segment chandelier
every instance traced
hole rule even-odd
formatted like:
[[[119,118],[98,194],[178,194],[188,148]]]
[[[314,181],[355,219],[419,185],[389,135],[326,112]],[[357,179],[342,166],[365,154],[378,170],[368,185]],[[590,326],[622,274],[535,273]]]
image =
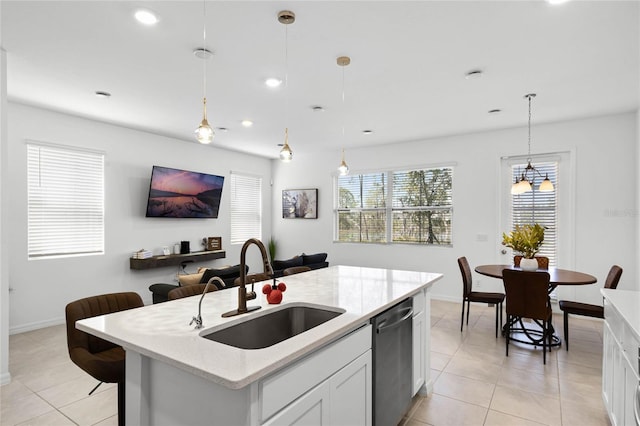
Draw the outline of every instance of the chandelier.
[[[528,106],[529,110],[528,117],[528,153],[527,164],[520,177],[516,177],[515,181],[511,188],[511,194],[516,195],[531,191],[534,187],[536,175],[542,178],[542,175],[531,163],[531,101],[536,95],[535,93],[524,95],[528,100]],[[542,192],[549,192],[554,190],[553,184],[549,179],[547,173],[537,189]]]

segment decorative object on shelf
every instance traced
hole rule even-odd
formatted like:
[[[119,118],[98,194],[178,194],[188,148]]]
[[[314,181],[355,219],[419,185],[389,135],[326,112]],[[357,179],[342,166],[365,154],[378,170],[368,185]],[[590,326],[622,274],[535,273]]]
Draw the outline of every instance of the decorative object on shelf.
[[[523,258],[520,262],[520,268],[524,270],[534,270],[538,269],[538,262],[535,257],[544,241],[544,232],[545,228],[539,224],[534,224],[516,225],[514,230],[508,235],[504,232],[502,244],[514,250],[514,251],[522,254]]]
[[[222,249],[221,242],[221,237],[208,237],[207,240],[206,249],[211,251],[212,250],[220,250]]]
[[[151,251],[149,250],[141,249],[135,252],[134,252],[132,257],[135,259],[144,259],[151,258],[153,255]]]
[[[267,300],[269,304],[280,304],[282,300],[283,296],[283,292],[286,290],[286,286],[284,282],[279,282],[281,283],[276,284],[276,280],[274,277],[273,281],[274,281],[272,285],[268,284],[265,284],[262,289],[263,294],[267,295]]]
[[[288,124],[287,126],[288,118],[288,25],[295,22],[295,15],[292,11],[283,10],[278,13],[278,21],[284,25],[285,29],[285,92],[285,137],[283,146],[278,157],[284,162],[290,162],[292,159],[293,153],[288,143]]]
[[[535,93],[524,95],[528,100],[529,107],[528,124],[528,152],[527,165],[522,173],[520,178],[517,178],[511,188],[511,194],[515,195],[524,193],[532,190],[536,174],[542,178],[542,175],[531,163],[531,99],[537,95]],[[544,192],[549,192],[554,190],[554,187],[547,174],[544,178],[539,187],[538,190]]]
[[[164,256],[169,255],[171,254],[170,250],[168,246],[164,246],[162,249],[163,253]]]
[[[181,254],[189,254],[190,252],[190,242],[188,241],[181,241],[180,246],[181,244],[180,253]]]
[[[282,206],[283,218],[294,218],[317,219],[317,189],[296,189],[292,190],[282,190]]]
[[[209,144],[213,141],[215,134],[208,122],[207,118],[206,103],[207,103],[206,96],[206,62],[211,56],[211,52],[206,47],[206,1],[203,0],[203,47],[200,49],[196,49],[195,55],[203,60],[203,118],[199,126],[195,131],[196,139],[202,144]]]
[[[337,58],[337,65],[342,68],[342,129],[342,142],[344,147],[345,139],[345,83],[344,70],[346,66],[350,64],[350,57],[346,56],[341,56]],[[341,176],[345,176],[349,174],[349,168],[345,161],[344,148],[343,146],[342,151],[342,158],[340,166],[338,168],[339,173]]]
[[[180,252],[181,247],[179,243],[175,243],[174,245],[174,249],[173,254],[177,255],[181,253]]]

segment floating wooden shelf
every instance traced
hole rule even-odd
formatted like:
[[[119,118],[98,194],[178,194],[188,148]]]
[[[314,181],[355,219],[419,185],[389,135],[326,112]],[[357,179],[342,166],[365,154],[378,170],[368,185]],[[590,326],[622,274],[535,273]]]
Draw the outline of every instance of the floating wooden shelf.
[[[130,269],[141,270],[162,267],[178,265],[186,261],[195,261],[193,262],[213,260],[226,257],[226,252],[223,250],[216,250],[212,251],[204,251],[194,252],[187,254],[176,254],[155,256],[145,259],[140,259],[130,258]]]

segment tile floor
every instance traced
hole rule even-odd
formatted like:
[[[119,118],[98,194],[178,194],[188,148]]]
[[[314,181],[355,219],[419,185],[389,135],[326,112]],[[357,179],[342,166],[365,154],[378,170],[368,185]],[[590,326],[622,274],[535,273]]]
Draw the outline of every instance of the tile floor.
[[[548,355],[547,366],[543,366],[541,350],[512,345],[508,359],[504,353],[504,339],[494,336],[494,308],[473,303],[468,327],[460,334],[460,304],[432,300],[432,335],[431,372],[434,383],[434,393],[428,397],[416,397],[402,426],[447,425],[610,425],[601,398],[602,322],[571,318],[571,352],[558,348]],[[97,382],[70,362],[67,354],[65,329],[62,325],[10,336],[10,370],[13,382],[0,388],[1,399],[0,425],[61,425],[117,425],[117,390],[114,384],[104,384],[91,396],[86,395]],[[561,330],[562,318],[557,314],[553,322]]]

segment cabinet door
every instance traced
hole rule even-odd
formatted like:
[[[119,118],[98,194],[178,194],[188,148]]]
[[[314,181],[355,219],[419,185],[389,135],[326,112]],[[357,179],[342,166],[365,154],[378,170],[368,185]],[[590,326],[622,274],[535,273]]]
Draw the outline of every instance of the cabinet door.
[[[323,382],[290,404],[264,424],[267,425],[281,425],[285,426],[294,425],[330,425],[330,387],[328,382]]]
[[[368,351],[355,360],[331,377],[330,381],[331,395],[331,402],[330,406],[331,414],[331,425],[359,425],[366,426],[372,424],[372,366],[371,351]]]
[[[413,317],[413,381],[412,397],[413,395],[414,397],[425,383],[426,377],[426,353],[425,336],[426,334],[424,321],[426,314],[424,310]]]
[[[625,366],[625,371],[624,414],[624,425],[635,425],[634,405],[636,404],[636,397],[637,399],[636,391],[640,383],[640,378],[635,372],[632,366],[627,362]]]

